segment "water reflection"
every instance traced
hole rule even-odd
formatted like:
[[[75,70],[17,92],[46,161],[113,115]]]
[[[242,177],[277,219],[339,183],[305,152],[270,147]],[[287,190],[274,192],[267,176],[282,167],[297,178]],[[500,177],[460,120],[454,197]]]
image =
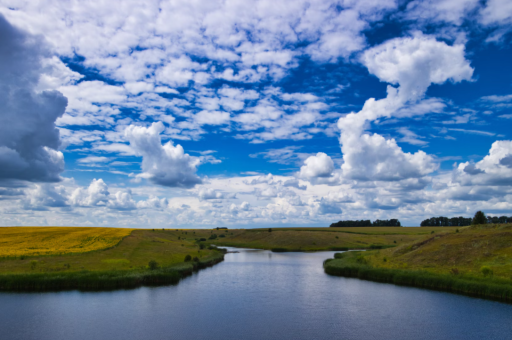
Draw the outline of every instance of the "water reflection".
[[[448,339],[509,339],[512,332],[512,305],[444,293],[330,276],[323,274],[322,261],[332,256],[333,252],[311,253],[274,253],[258,250],[240,250],[240,252],[227,254],[224,262],[185,279],[176,286],[137,289],[133,290],[95,293],[70,292],[31,294],[0,294],[0,339],[224,339]]]

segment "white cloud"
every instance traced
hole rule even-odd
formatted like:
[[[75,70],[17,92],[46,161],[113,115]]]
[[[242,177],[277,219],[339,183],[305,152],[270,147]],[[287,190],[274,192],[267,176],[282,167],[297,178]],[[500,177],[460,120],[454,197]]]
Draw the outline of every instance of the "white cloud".
[[[480,161],[474,164],[469,162],[460,163],[454,171],[453,177],[453,181],[465,186],[484,185],[498,186],[503,185],[509,186],[512,185],[512,141],[495,141],[492,145],[488,155],[486,156]]]
[[[405,16],[408,20],[434,22],[443,22],[441,21],[452,23],[455,25],[461,25],[464,18],[470,11],[476,8],[479,4],[479,0],[428,0],[420,1],[416,0],[407,4],[407,11]]]
[[[150,127],[135,126],[131,125],[125,131],[125,135],[136,154],[143,157],[142,163],[143,177],[148,179],[154,183],[164,186],[190,188],[202,182],[196,173],[196,169],[199,164],[199,159],[185,153],[181,145],[175,145],[170,141],[163,145],[161,143],[160,134],[165,129],[162,122],[153,123]]]
[[[390,117],[405,106],[421,101],[430,83],[440,84],[448,80],[456,82],[471,79],[473,70],[465,58],[463,45],[450,46],[431,37],[418,34],[413,37],[393,39],[366,51],[362,57],[362,62],[367,66],[369,71],[383,81],[398,85],[398,89],[388,85],[386,98],[378,100],[368,99],[360,112],[349,114],[339,119],[338,126],[341,131],[340,139],[344,162],[342,166],[343,175],[349,178],[364,180],[378,180],[391,181],[424,176],[436,170],[438,166],[432,157],[421,150],[413,154],[403,152],[394,139],[387,140],[380,135],[363,133],[367,123],[382,117]]]
[[[69,200],[71,205],[83,207],[104,206],[108,201],[110,194],[107,186],[102,179],[94,179],[91,183],[88,188],[79,187],[74,190],[70,196]]]
[[[303,166],[301,167],[299,175],[301,178],[310,179],[316,178],[331,177],[334,170],[334,163],[330,157],[322,152],[318,152],[315,156],[311,156],[306,159]]]

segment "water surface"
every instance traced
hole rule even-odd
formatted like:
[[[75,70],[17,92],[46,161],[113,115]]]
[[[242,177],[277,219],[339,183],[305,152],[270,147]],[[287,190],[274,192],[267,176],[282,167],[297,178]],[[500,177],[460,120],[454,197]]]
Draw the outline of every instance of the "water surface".
[[[236,254],[227,254],[224,262],[202,271],[181,281],[179,285],[108,292],[0,293],[0,339],[12,339],[64,340],[75,339],[249,339],[512,339],[512,305],[452,294],[324,275],[322,268],[322,261],[333,256],[333,252],[307,253],[275,253],[257,250],[242,250]]]

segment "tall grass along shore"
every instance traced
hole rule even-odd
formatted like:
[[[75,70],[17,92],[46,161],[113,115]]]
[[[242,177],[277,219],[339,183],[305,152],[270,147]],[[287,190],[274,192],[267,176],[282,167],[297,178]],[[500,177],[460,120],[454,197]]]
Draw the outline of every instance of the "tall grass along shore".
[[[329,259],[324,262],[324,269],[327,274],[402,285],[432,289],[503,301],[512,302],[512,225],[481,225],[457,229],[452,232],[435,233],[423,239],[391,249],[357,252],[337,253],[334,259]]]

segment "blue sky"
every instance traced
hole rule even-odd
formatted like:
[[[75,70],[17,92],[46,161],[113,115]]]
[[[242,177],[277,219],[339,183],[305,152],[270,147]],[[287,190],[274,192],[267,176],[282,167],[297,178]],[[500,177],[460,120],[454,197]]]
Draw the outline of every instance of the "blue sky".
[[[492,215],[512,215],[512,49],[512,5],[507,0],[355,1],[158,1],[110,3],[91,1],[71,5],[66,1],[5,1],[0,1],[1,65],[2,126],[0,132],[0,210],[3,225],[100,225],[130,227],[290,226],[324,226],[341,219],[373,219],[399,218],[403,224],[412,226],[431,216],[471,216],[480,209]]]

